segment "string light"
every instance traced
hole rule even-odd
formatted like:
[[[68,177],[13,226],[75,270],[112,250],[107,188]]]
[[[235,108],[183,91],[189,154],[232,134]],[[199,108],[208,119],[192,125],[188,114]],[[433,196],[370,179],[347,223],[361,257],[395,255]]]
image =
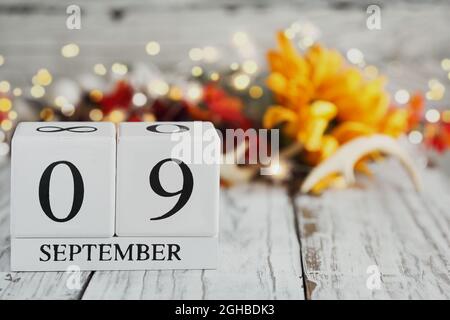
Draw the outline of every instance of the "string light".
[[[434,109],[431,109],[427,111],[425,115],[426,120],[431,123],[437,123],[440,119],[440,114],[438,110]]]
[[[199,61],[203,59],[203,50],[199,48],[191,48],[189,52],[189,56],[192,61]]]
[[[41,98],[45,95],[45,91],[44,87],[43,87],[39,85],[34,85],[30,90],[30,94],[35,98]]]
[[[95,74],[102,76],[106,74],[107,73],[107,69],[106,68],[103,64],[99,63],[97,64],[95,64],[93,68]]]
[[[239,68],[239,64],[235,62],[234,62],[230,64],[230,69],[234,71],[238,70]]]
[[[401,89],[396,92],[394,96],[395,101],[400,104],[405,104],[409,102],[410,96],[409,92],[403,89]]]
[[[0,82],[0,92],[2,93],[6,93],[10,90],[10,86],[11,87],[9,82],[4,80]]]
[[[144,122],[152,122],[156,121],[156,118],[154,114],[152,113],[147,112],[143,114],[143,118],[142,116]]]
[[[40,113],[40,118],[45,121],[52,121],[54,118],[54,112],[51,108],[47,107],[46,107],[42,109]]]
[[[175,86],[172,86],[170,89],[169,94],[169,98],[173,100],[178,101],[182,99],[183,95],[182,91],[179,87]]]
[[[66,116],[72,116],[75,112],[75,106],[69,103],[65,103],[61,108],[61,112]]]
[[[33,79],[33,82],[35,85],[46,86],[50,85],[52,81],[52,76],[50,72],[46,69],[43,68],[43,69],[38,70],[38,71]]]
[[[0,98],[0,111],[3,112],[8,112],[12,107],[12,103],[10,99],[6,98]]]
[[[267,175],[268,173],[271,177],[271,180],[276,182],[280,182],[286,180],[286,179],[289,175],[289,164],[284,161],[280,160],[279,162],[272,162],[268,168],[266,168]]]
[[[9,110],[8,117],[9,119],[13,120],[17,119],[18,115],[16,111],[12,110],[10,112]]]
[[[125,75],[128,71],[128,67],[124,64],[120,63],[114,63],[111,67],[111,71],[116,74],[121,76]]]
[[[443,112],[442,115],[442,121],[446,123],[450,123],[450,110],[447,110]]]
[[[67,99],[63,96],[57,96],[54,100],[54,104],[59,107],[62,107],[66,102],[67,104]]]
[[[99,109],[95,108],[97,109],[92,109],[89,113],[89,118],[93,121],[101,121],[103,118],[103,112]]]
[[[191,70],[191,74],[195,77],[198,77],[202,75],[203,73],[203,72],[202,68],[198,66],[194,66]]]
[[[435,101],[440,100],[443,98],[445,91],[445,87],[439,80],[435,79],[431,79],[428,83],[429,91],[426,92],[426,98],[429,100]]]
[[[121,110],[113,110],[109,115],[108,117],[111,122],[117,123],[121,122],[125,120],[125,113]]]
[[[158,96],[162,96],[167,94],[169,90],[169,86],[168,85],[165,81],[161,80],[152,80],[148,86],[148,90],[150,93],[150,94]]]
[[[1,127],[4,131],[8,131],[11,130],[13,125],[12,121],[8,119],[4,119],[4,121],[3,119],[1,123]]]
[[[78,46],[74,43],[69,43],[71,44],[64,45],[61,49],[61,53],[63,57],[67,58],[71,58],[75,57],[79,54],[80,50]]]
[[[210,79],[213,81],[217,81],[221,78],[220,77],[219,73],[215,72],[212,72],[210,75]]]
[[[446,58],[447,59],[443,59],[441,62],[441,66],[444,71],[450,71],[450,59]]]
[[[217,61],[218,57],[219,56],[218,51],[216,48],[209,46],[208,46],[203,49],[203,57],[206,61],[207,62],[211,63]]]
[[[237,32],[235,33],[234,34],[232,40],[235,45],[241,47],[241,46],[245,46],[248,42],[248,37],[246,33],[242,32]]]
[[[348,60],[352,63],[356,65],[359,65],[363,63],[364,61],[364,56],[362,52],[358,49],[356,48],[352,48],[348,50],[346,55]]]
[[[98,89],[94,89],[90,91],[89,94],[90,99],[95,102],[100,102],[103,98],[103,92]],[[64,102],[63,105],[65,104]]]
[[[249,94],[251,98],[256,99],[260,98],[263,94],[263,89],[259,86],[252,86],[249,90]]]
[[[147,97],[143,93],[139,92],[133,95],[132,101],[134,105],[140,107],[144,106],[147,102]]]
[[[284,32],[285,36],[289,39],[293,39],[294,38],[296,33],[293,29],[289,28],[285,29]]]
[[[248,75],[244,74],[237,74],[233,79],[233,83],[234,87],[238,90],[243,90],[248,87],[248,86],[250,83],[250,79]]]
[[[423,136],[421,132],[414,130],[415,131],[411,131],[408,136],[409,141],[413,144],[420,144],[422,142],[423,138]]]
[[[201,99],[202,95],[203,95],[203,91],[200,85],[196,84],[190,84],[187,90],[187,99],[191,102],[196,102]]]
[[[13,95],[17,97],[22,95],[22,90],[19,88],[17,87],[13,89]]]
[[[244,61],[242,68],[244,71],[245,72],[249,74],[253,74],[257,72],[258,68],[258,66],[255,61],[251,60]]]
[[[160,47],[159,43],[155,41],[150,41],[152,42],[148,42],[146,46],[146,50],[147,54],[153,56],[157,55],[160,51]]]

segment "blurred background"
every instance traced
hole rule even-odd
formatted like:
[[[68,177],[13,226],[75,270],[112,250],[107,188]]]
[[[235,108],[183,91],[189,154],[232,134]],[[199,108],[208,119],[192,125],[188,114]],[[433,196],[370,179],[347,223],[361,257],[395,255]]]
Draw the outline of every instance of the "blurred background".
[[[337,48],[350,62],[363,67],[374,66],[388,78],[387,88],[398,104],[404,103],[413,92],[420,91],[426,96],[426,109],[443,110],[449,106],[450,59],[450,1],[368,1],[346,0],[341,1],[265,0],[237,1],[221,0],[217,1],[193,0],[141,1],[137,0],[115,1],[88,0],[70,1],[43,0],[39,1],[0,0],[0,91],[22,99],[40,100],[44,94],[54,99],[51,86],[58,86],[70,96],[70,84],[58,84],[58,79],[75,80],[83,89],[90,90],[98,85],[93,75],[102,76],[106,74],[119,77],[125,73],[132,73],[132,80],[139,83],[156,79],[171,83],[184,82],[187,75],[195,76],[207,69],[210,74],[243,61],[253,61],[254,79],[263,78],[267,69],[266,54],[268,49],[275,46],[275,33],[280,30],[296,36],[295,42],[301,50],[317,41],[330,48]],[[372,3],[380,6],[380,29],[370,30],[367,25],[368,14],[367,9]],[[80,7],[80,29],[70,29],[66,26],[72,13],[65,12],[71,4]],[[45,83],[50,73],[52,85],[45,86],[45,92],[36,87],[36,76],[41,69],[49,72],[40,75]],[[438,156],[437,161],[448,163],[448,157]],[[20,100],[17,105],[19,116],[28,110],[21,111]],[[9,123],[2,126],[4,131],[9,128]],[[263,99],[254,103],[264,105]],[[201,64],[203,69],[194,68]]]

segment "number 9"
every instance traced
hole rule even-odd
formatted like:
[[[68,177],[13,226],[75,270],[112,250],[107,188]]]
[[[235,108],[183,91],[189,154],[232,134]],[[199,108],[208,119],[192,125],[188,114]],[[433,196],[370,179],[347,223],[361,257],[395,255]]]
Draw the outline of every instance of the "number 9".
[[[180,196],[177,202],[173,208],[163,215],[155,218],[151,218],[150,220],[160,220],[168,218],[173,215],[177,212],[186,204],[190,197],[192,193],[193,187],[193,179],[192,172],[186,164],[180,160],[171,158],[167,158],[157,163],[153,168],[150,173],[149,179],[152,190],[157,194],[163,197],[171,197],[175,196],[179,194]],[[181,170],[183,175],[183,182],[182,187],[179,191],[173,192],[166,191],[162,186],[159,175],[162,165],[170,161],[177,163]]]

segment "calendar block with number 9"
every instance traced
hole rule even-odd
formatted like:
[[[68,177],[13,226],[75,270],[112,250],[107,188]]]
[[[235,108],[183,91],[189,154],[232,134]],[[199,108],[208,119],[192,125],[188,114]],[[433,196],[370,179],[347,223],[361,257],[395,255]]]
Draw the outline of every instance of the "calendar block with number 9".
[[[215,236],[218,231],[219,166],[220,140],[212,124],[207,122],[182,122],[170,123],[161,122],[157,123],[123,123],[119,125],[118,134],[117,181],[117,211],[116,232],[118,236]]]

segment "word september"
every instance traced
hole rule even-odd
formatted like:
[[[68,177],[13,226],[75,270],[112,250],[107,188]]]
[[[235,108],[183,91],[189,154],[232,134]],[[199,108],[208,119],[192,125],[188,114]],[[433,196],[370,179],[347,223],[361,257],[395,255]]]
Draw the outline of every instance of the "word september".
[[[68,261],[72,261],[81,259],[87,261],[164,261],[181,260],[179,255],[180,249],[180,245],[176,244],[130,244],[123,248],[118,243],[110,244],[44,244],[40,246],[41,255],[38,260],[42,262],[55,261],[59,262]]]

